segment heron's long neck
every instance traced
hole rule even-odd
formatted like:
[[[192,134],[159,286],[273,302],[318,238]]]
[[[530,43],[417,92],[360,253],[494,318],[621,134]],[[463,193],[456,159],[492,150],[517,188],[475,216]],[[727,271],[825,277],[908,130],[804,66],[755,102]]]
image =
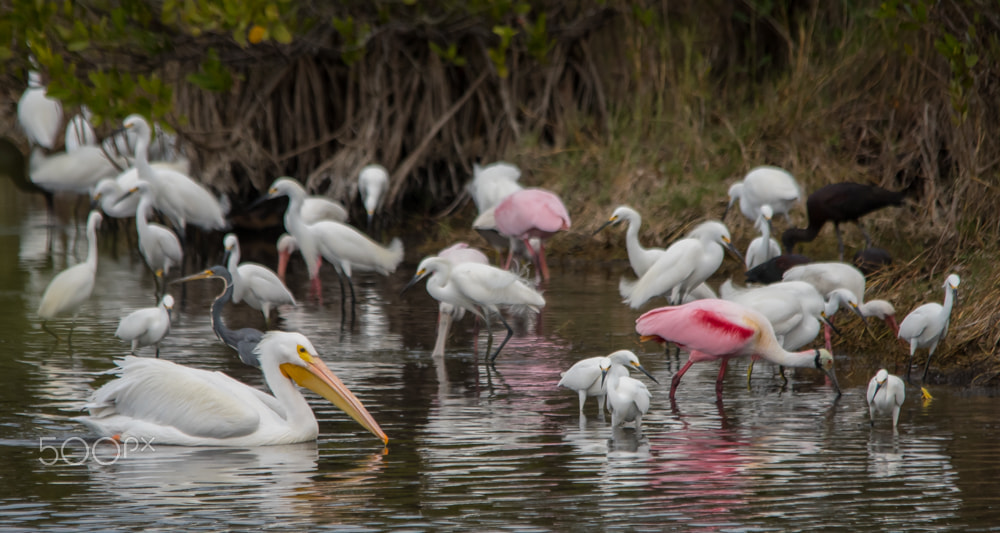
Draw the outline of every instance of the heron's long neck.
[[[135,150],[135,164],[139,177],[146,181],[157,184],[157,177],[148,159],[148,149],[150,141],[148,133],[147,135],[139,135],[137,140]]]
[[[87,232],[88,240],[88,250],[86,259],[86,263],[92,271],[96,271],[98,259],[97,238],[97,228],[95,224],[88,224]]]
[[[232,331],[225,324],[222,318],[222,310],[225,304],[232,300],[233,289],[231,280],[225,280],[225,289],[213,302],[211,306],[211,317],[213,330],[222,341],[227,344],[231,344],[231,340],[226,337],[232,337]]]
[[[241,257],[239,245],[235,244],[230,252],[227,268],[229,270],[230,274],[233,279],[239,279],[240,277],[238,269],[239,262]]]
[[[943,304],[943,312],[946,317],[950,317],[954,301],[954,295],[955,291],[949,286],[946,290],[945,298]]]
[[[287,195],[290,200],[284,217],[285,230],[295,238],[298,248],[306,263],[310,279],[314,279],[318,274],[318,267],[317,262],[319,258],[317,246],[312,235],[310,235],[311,229],[301,217],[301,211],[305,198],[304,192],[295,192]]]
[[[274,396],[285,409],[285,419],[292,428],[299,428],[311,426],[315,427],[317,423],[313,412],[305,398],[297,389],[292,380],[284,375],[276,362],[262,356],[261,366],[265,381]]]
[[[630,263],[635,264],[639,264],[642,260],[642,254],[646,251],[639,242],[639,230],[641,223],[641,218],[637,215],[628,218],[628,227],[626,233],[626,247]]]
[[[148,211],[151,207],[151,202],[147,196],[143,195],[138,203],[135,216],[137,233],[140,239],[146,238],[149,232],[148,229]]]

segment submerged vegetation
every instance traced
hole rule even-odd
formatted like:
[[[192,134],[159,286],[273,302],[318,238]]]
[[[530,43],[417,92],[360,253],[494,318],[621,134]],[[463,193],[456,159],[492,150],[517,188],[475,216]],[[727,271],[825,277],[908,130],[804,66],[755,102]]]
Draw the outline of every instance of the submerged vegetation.
[[[59,3],[17,0],[0,11],[0,82],[5,89],[4,123],[12,123],[13,103],[25,83],[31,50],[53,93],[70,109],[86,103],[109,131],[126,114],[137,111],[170,124],[190,147],[200,178],[211,186],[243,199],[252,198],[276,176],[293,174],[315,190],[343,199],[353,198],[356,172],[368,162],[379,161],[393,173],[387,205],[393,214],[471,217],[470,208],[456,209],[474,161],[512,160],[525,170],[524,183],[558,191],[573,215],[575,232],[550,244],[594,257],[624,257],[619,233],[589,234],[619,204],[630,204],[645,216],[641,237],[649,245],[665,246],[699,219],[722,216],[728,185],[759,164],[778,165],[792,172],[808,192],[838,181],[858,181],[907,192],[907,204],[870,215],[865,221],[877,244],[889,250],[896,262],[869,280],[868,297],[894,301],[899,318],[921,303],[942,299],[940,286],[949,271],[962,275],[962,294],[952,316],[952,329],[934,357],[948,379],[961,383],[996,384],[1000,378],[995,280],[1000,232],[1000,134],[1000,82],[1000,10],[985,1],[886,0],[881,2],[706,1],[565,3],[552,1],[478,0],[470,2],[299,2],[281,0],[194,2],[133,0]],[[882,331],[877,342],[847,326],[842,347],[888,361],[903,361],[907,350]],[[836,244],[828,228],[800,250],[816,259],[836,258]],[[465,224],[439,217],[438,238],[474,237]],[[743,248],[754,236],[751,224],[731,214],[727,222]],[[847,227],[848,248],[859,249],[861,235]],[[727,260],[724,272],[741,280],[741,268]],[[794,220],[805,225],[801,209]]]

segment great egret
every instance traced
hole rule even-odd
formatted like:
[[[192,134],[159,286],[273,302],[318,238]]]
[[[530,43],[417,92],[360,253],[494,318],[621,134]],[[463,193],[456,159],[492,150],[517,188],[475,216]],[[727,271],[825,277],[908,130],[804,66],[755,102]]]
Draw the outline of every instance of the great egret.
[[[724,300],[700,300],[686,304],[655,309],[644,314],[636,320],[636,330],[644,340],[652,340],[673,342],[689,350],[689,360],[672,378],[670,397],[672,399],[683,375],[694,362],[721,360],[720,368],[716,383],[716,395],[721,398],[724,376],[728,360],[735,357],[759,357],[786,367],[817,368],[827,373],[839,397],[840,389],[835,376],[833,358],[829,351],[821,349],[792,352],[786,350],[778,343],[771,324],[765,316],[746,306]]]
[[[374,215],[379,208],[383,199],[383,195],[387,192],[389,180],[389,175],[387,171],[383,166],[376,164],[371,164],[362,168],[358,176],[358,190],[367,215],[367,220],[368,228],[371,228]]]
[[[72,313],[74,322],[81,305],[90,297],[94,286],[97,267],[97,230],[102,220],[101,214],[96,211],[91,211],[88,217],[87,227],[88,249],[86,260],[61,272],[51,280],[44,292],[37,312],[42,321],[42,328],[59,340],[59,336],[47,327],[47,322],[54,319],[58,316]],[[71,325],[69,336],[71,340],[72,330]]]
[[[876,415],[891,415],[893,431],[896,430],[901,406],[905,399],[905,386],[902,380],[896,376],[890,374],[884,369],[880,369],[870,381],[867,388],[866,400],[869,406],[870,422],[874,427]]]
[[[599,413],[603,414],[605,403],[605,388],[603,383],[601,362],[608,359],[612,366],[608,372],[609,376],[618,373],[628,375],[629,369],[633,368],[640,371],[656,383],[658,382],[640,363],[638,358],[631,350],[618,350],[606,356],[591,357],[578,361],[567,370],[561,373],[561,378],[557,385],[577,392],[579,399],[579,410],[582,415],[586,397],[597,397]]]
[[[627,223],[626,238],[626,247],[630,265],[637,276],[641,277],[655,264],[656,260],[664,254],[665,250],[661,248],[644,248],[639,241],[639,231],[642,221],[641,215],[630,207],[622,205],[616,208],[608,220],[594,232],[595,235],[607,226]]]
[[[742,181],[732,185],[729,189],[728,194],[730,199],[723,215],[723,220],[731,207],[738,199],[740,209],[744,216],[752,222],[756,221],[760,215],[760,208],[764,205],[769,205],[772,209],[774,215],[782,214],[790,221],[789,212],[801,197],[801,189],[792,175],[783,169],[771,166],[761,166],[753,169],[747,174]]]
[[[833,223],[838,244],[839,258],[842,262],[844,258],[844,246],[839,227],[841,222],[853,222],[861,231],[865,239],[866,247],[871,247],[871,237],[858,221],[861,217],[876,210],[889,206],[901,206],[906,193],[891,191],[878,186],[848,182],[844,182],[824,186],[810,194],[806,201],[808,224],[807,228],[790,228],[783,233],[782,240],[787,251],[791,253],[797,243],[813,241],[821,229],[829,221]]]
[[[139,347],[155,345],[157,358],[159,356],[160,348],[159,343],[169,332],[171,323],[170,312],[173,308],[174,300],[171,295],[165,294],[156,307],[139,309],[122,318],[115,333],[117,337],[127,341],[131,341],[131,352],[134,356]]]
[[[544,241],[561,231],[568,230],[571,226],[571,221],[568,213],[560,198],[552,192],[535,188],[516,191],[505,198],[495,207],[494,214],[497,230],[511,239],[511,245],[505,267],[509,268],[513,258],[515,240],[522,241],[532,256],[541,279],[548,281],[549,275],[544,248]],[[537,239],[537,244],[533,244],[533,239]]]
[[[260,364],[255,349],[264,335],[262,331],[252,328],[242,328],[235,330],[228,328],[222,318],[222,311],[225,305],[231,301],[233,293],[233,285],[231,276],[228,270],[222,265],[216,265],[203,271],[174,281],[174,283],[213,278],[224,280],[223,291],[216,297],[211,306],[210,314],[212,327],[217,337],[227,346],[237,352],[242,362],[250,366],[259,368]]]
[[[76,418],[102,436],[143,439],[165,445],[210,446],[254,446],[288,444],[315,440],[318,435],[318,423],[308,403],[293,383],[309,388],[335,404],[385,443],[388,438],[361,402],[320,359],[310,341],[300,333],[272,331],[264,335],[256,349],[266,383],[274,395],[269,395],[220,373],[192,368],[164,360],[129,356],[116,361],[118,378],[104,385],[93,394],[86,405],[90,415]]]
[[[950,316],[960,281],[958,274],[950,274],[946,279],[943,287],[945,291],[944,304],[932,303],[923,304],[909,313],[899,325],[898,338],[905,340],[910,346],[910,351],[907,367],[907,381],[910,382],[910,369],[915,351],[919,348],[928,348],[929,352],[922,377],[921,382],[925,382],[931,359],[938,344],[947,334],[950,320]]]
[[[269,325],[269,318],[270,310],[281,305],[297,305],[293,296],[274,271],[258,263],[246,262],[240,263],[241,253],[238,239],[235,234],[229,233],[224,236],[224,247],[228,254],[228,270],[232,278],[233,290],[232,300],[235,304],[243,301],[252,308],[260,310],[264,314],[265,323]]]
[[[449,260],[439,257],[429,257],[422,260],[415,275],[403,290],[411,286],[432,273],[439,274],[441,282],[435,281],[436,288],[428,287],[428,291],[437,299],[474,311],[484,320],[489,331],[489,313],[497,314],[507,330],[507,335],[489,359],[493,362],[513,334],[513,330],[499,311],[499,306],[513,306],[517,308],[525,308],[537,312],[546,304],[542,295],[528,285],[526,281],[514,273],[485,264],[465,262],[454,266]],[[436,294],[432,290],[441,291]]]
[[[612,410],[612,424],[613,429],[633,421],[636,433],[641,433],[642,416],[649,411],[651,394],[645,384],[620,372],[609,373],[610,369],[614,366],[610,358],[604,358],[599,364],[602,375],[601,380],[606,392],[607,400]]]

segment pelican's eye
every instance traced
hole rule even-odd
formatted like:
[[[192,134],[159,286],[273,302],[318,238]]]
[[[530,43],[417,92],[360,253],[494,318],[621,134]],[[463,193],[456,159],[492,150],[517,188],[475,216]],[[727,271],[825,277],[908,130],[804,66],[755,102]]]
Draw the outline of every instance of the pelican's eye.
[[[299,357],[303,360],[308,363],[312,363],[312,356],[307,348],[300,344],[297,346],[297,350]]]

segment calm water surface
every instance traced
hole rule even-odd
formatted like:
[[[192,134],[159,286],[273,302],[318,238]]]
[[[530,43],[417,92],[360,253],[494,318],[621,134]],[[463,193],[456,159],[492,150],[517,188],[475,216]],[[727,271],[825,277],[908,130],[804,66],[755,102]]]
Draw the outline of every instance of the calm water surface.
[[[389,449],[329,403],[309,395],[321,425],[318,442],[291,446],[250,448],[189,448],[158,445],[120,457],[72,420],[89,394],[105,380],[113,358],[127,354],[129,346],[112,336],[121,315],[153,303],[153,283],[140,258],[105,228],[101,235],[97,287],[76,324],[71,350],[42,331],[35,312],[43,290],[55,273],[85,256],[85,238],[64,225],[50,238],[42,205],[0,185],[0,480],[0,529],[106,530],[114,527],[159,530],[279,529],[422,530],[455,529],[540,531],[576,529],[693,530],[945,530],[997,528],[1000,521],[1000,447],[996,439],[996,399],[986,392],[936,387],[935,400],[925,406],[911,389],[895,435],[884,420],[870,428],[863,389],[875,369],[854,367],[847,355],[838,356],[838,374],[845,393],[837,402],[820,374],[802,370],[785,389],[764,365],[747,391],[744,364],[731,365],[721,406],[714,401],[715,364],[695,365],[681,384],[675,406],[667,398],[670,378],[678,363],[653,344],[639,344],[632,328],[637,314],[618,302],[617,283],[625,268],[554,267],[543,314],[515,321],[516,335],[491,369],[482,364],[485,334],[475,350],[471,318],[458,324],[443,361],[431,358],[437,308],[421,285],[400,297],[399,292],[414,271],[415,252],[393,277],[359,276],[356,318],[341,313],[336,277],[326,268],[323,304],[308,298],[302,262],[295,257],[290,285],[301,305],[281,310],[280,328],[305,332],[329,365],[362,400],[390,437]],[[648,384],[655,397],[640,437],[631,429],[612,430],[590,399],[581,418],[575,393],[555,387],[560,373],[577,359],[632,348],[662,385]],[[261,387],[260,374],[244,365],[212,336],[207,307],[221,287],[219,281],[200,281],[178,290],[172,332],[162,345],[161,356],[183,364],[222,371]],[[273,242],[244,242],[244,258],[274,265]],[[229,325],[263,327],[261,315],[242,306],[227,311]],[[901,348],[884,336],[878,349],[902,358]],[[196,259],[198,269],[222,258],[219,245],[208,253],[214,260]],[[65,444],[62,461],[39,446]]]

